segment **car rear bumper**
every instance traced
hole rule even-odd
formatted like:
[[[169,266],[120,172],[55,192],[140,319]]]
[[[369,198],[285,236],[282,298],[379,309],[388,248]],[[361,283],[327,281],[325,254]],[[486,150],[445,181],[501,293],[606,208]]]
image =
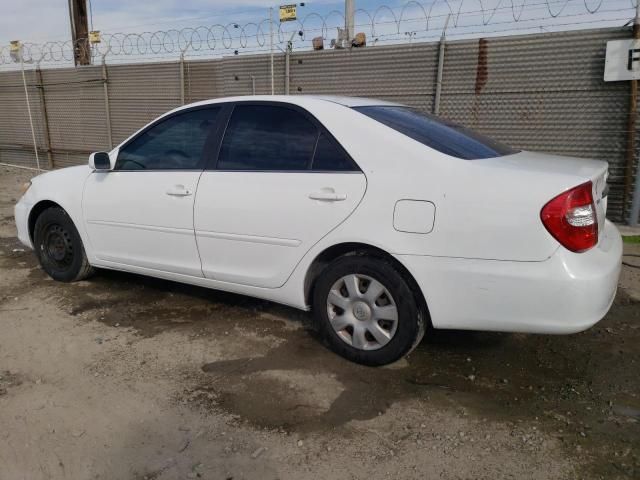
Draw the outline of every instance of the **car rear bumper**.
[[[402,255],[395,256],[414,276],[425,296],[434,328],[442,328],[555,334],[569,334],[587,329],[603,318],[610,308],[616,293],[621,266],[622,240],[616,226],[606,220],[597,246],[584,253],[574,253],[560,247],[549,260],[541,262],[522,262]]]
[[[33,247],[29,233],[28,224],[28,219],[32,206],[21,199],[15,206],[14,211],[15,221],[18,234],[18,238],[22,244],[29,248],[33,249]]]

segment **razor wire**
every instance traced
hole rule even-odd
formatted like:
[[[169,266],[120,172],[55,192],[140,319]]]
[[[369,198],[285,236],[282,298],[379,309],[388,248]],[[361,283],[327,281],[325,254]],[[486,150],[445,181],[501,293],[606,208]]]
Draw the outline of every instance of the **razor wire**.
[[[260,50],[268,44],[272,29],[275,42],[280,45],[286,42],[309,42],[314,35],[327,41],[330,31],[344,26],[345,19],[343,11],[332,10],[324,14],[313,12],[291,22],[281,23],[266,19],[241,23],[233,22],[137,33],[102,33],[100,42],[92,44],[86,38],[75,41],[48,41],[43,43],[23,42],[22,47],[22,59],[27,63],[64,63],[73,62],[75,56],[90,57],[93,63],[108,56],[138,57],[154,57],[191,54],[198,56],[232,51],[236,53]],[[451,29],[509,23],[517,24],[533,20],[555,19],[564,15],[570,5],[581,9],[578,15],[593,15],[600,12],[618,12],[628,9],[636,9],[634,0],[620,0],[618,4],[629,4],[627,8],[604,10],[605,0],[492,0],[434,0],[430,2],[412,0],[397,8],[384,4],[370,10],[358,8],[355,12],[358,28],[365,29],[373,37],[395,37],[400,40],[406,33],[402,26],[409,23],[416,25],[411,33],[422,33],[416,38],[423,38],[431,31],[441,31],[443,23],[448,20]],[[16,62],[8,45],[0,47],[0,65]],[[542,10],[542,16],[527,19],[523,13],[534,10]],[[477,23],[463,23],[467,17],[478,17]],[[469,5],[476,9],[464,9]]]

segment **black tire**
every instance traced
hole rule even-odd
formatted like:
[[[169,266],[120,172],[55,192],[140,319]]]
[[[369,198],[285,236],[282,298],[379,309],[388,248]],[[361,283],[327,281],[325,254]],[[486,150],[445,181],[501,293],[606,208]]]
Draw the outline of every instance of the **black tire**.
[[[313,291],[313,312],[319,334],[332,351],[354,362],[370,366],[381,366],[397,361],[412,351],[421,340],[425,332],[427,312],[422,308],[401,272],[390,262],[382,258],[368,255],[347,255],[337,259],[324,269],[315,283]],[[343,278],[354,274],[363,278],[368,277],[381,283],[391,296],[397,311],[397,321],[394,334],[386,344],[371,350],[356,348],[343,339],[334,329],[329,318],[328,298],[332,288]]]
[[[89,263],[79,234],[68,214],[60,207],[52,207],[45,210],[37,217],[34,229],[34,244],[37,257],[44,271],[55,280],[63,282],[72,282],[82,280],[90,276],[94,271]]]

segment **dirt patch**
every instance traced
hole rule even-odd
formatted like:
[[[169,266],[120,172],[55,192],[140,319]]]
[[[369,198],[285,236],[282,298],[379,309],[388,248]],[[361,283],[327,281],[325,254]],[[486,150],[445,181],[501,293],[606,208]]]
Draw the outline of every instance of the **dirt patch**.
[[[16,237],[0,238],[0,269],[27,269],[29,282],[12,284],[0,294],[0,305],[30,291],[35,287],[55,288],[55,296],[50,300],[73,316],[91,321],[98,321],[110,326],[131,327],[139,336],[150,337],[174,329],[188,330],[192,334],[220,333],[220,329],[228,329],[239,326],[255,328],[258,334],[271,334],[276,324],[285,323],[291,328],[310,324],[309,314],[249,297],[121,272],[103,270],[87,281],[70,284],[58,283],[52,284],[51,280],[40,268],[33,252],[23,246]]]
[[[358,366],[331,355],[305,333],[299,332],[263,357],[218,361],[203,366],[203,371],[211,375],[211,380],[203,382],[200,387],[216,392],[209,399],[208,407],[221,409],[247,420],[259,427],[304,431],[339,427],[355,420],[369,420],[384,414],[400,402],[427,398],[431,405],[447,406],[454,402],[464,414],[516,425],[531,424],[559,440],[568,454],[584,462],[582,471],[586,474],[612,479],[619,475],[633,477],[638,474],[640,443],[637,414],[640,403],[637,390],[640,335],[639,305],[621,291],[610,315],[596,327],[585,333],[568,337],[494,334],[490,333],[433,331],[400,368],[373,369]],[[308,395],[316,401],[307,405],[291,392],[293,382],[295,391],[303,391],[305,382],[296,380],[315,377],[330,378],[340,388],[324,388],[334,397],[321,399],[329,404],[318,405],[316,396]]]
[[[18,374],[7,371],[0,371],[0,396],[7,394],[9,389],[19,386],[23,383],[22,377]]]
[[[133,328],[140,336],[149,337],[165,332],[169,329],[187,330],[191,333],[198,332],[203,335],[219,333],[239,325],[255,327],[263,334],[270,334],[277,322],[262,319],[262,314],[266,312],[289,310],[285,308],[278,308],[267,302],[227,293],[146,277],[118,272],[100,271],[98,275],[88,281],[84,287],[75,290],[75,295],[62,299],[61,304],[71,315],[98,321],[111,326],[115,325]],[[304,314],[288,312],[283,321],[302,322]]]

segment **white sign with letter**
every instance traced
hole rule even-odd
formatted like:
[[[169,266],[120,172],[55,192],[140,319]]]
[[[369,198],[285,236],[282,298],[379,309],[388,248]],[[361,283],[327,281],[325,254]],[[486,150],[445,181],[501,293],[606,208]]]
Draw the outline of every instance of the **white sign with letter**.
[[[636,80],[640,80],[640,40],[636,39],[630,39],[626,40],[617,40],[607,42],[605,66],[604,81],[613,81]]]

